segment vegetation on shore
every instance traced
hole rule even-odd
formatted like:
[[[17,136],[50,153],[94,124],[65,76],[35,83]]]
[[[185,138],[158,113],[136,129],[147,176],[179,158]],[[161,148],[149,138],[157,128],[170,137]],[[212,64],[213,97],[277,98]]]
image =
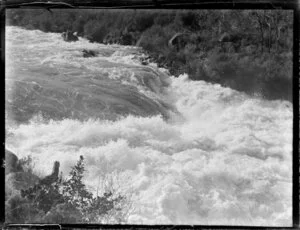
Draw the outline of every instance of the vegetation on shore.
[[[76,165],[72,167],[68,177],[63,178],[62,175],[49,182],[49,176],[43,179],[39,179],[32,171],[31,158],[22,159],[18,161],[22,168],[22,171],[11,172],[6,175],[5,214],[6,223],[99,223],[126,223],[126,219],[131,206],[128,196],[119,193],[112,187],[107,188],[105,192],[101,195],[94,195],[88,190],[83,182],[83,175],[85,171],[84,158],[81,156]]]
[[[7,12],[7,24],[23,27],[29,29],[37,29],[47,32],[62,32],[69,30],[94,42],[107,43],[118,43],[124,45],[134,45],[142,47],[159,65],[168,68],[171,74],[177,76],[186,72],[192,80],[203,80],[220,84],[253,95],[259,95],[269,99],[283,99],[292,101],[292,59],[293,37],[293,16],[292,11],[276,10],[55,10],[51,13],[44,10],[26,10],[14,9]],[[174,39],[174,35],[179,33],[181,35]]]

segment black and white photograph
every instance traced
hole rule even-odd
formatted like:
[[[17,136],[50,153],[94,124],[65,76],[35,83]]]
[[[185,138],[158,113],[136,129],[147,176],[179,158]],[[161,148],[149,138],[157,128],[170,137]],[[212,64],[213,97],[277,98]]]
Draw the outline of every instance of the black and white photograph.
[[[5,23],[5,223],[20,224],[30,224],[39,223],[155,225],[194,225],[293,227],[293,41],[294,31],[293,10],[274,9],[69,9],[11,8],[6,10]]]

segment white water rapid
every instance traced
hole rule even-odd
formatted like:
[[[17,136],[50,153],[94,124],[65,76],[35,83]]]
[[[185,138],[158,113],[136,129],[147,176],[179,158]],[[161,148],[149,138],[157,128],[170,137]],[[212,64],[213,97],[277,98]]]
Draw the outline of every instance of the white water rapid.
[[[6,27],[6,147],[20,157],[32,156],[35,163],[35,171],[40,175],[50,174],[54,160],[60,160],[62,174],[67,175],[71,167],[78,161],[80,154],[84,156],[87,170],[83,179],[93,193],[99,188],[101,179],[108,175],[118,179],[118,187],[125,193],[131,194],[132,209],[128,218],[128,224],[270,225],[290,226],[292,221],[292,104],[287,101],[271,101],[254,98],[228,88],[202,81],[190,81],[185,74],[177,78],[169,75],[167,70],[158,68],[156,64],[142,65],[140,59],[143,55],[142,50],[136,47],[90,43],[82,38],[77,42],[64,42],[60,34],[29,30],[13,27]],[[88,58],[82,56],[83,49],[96,51],[97,56]]]

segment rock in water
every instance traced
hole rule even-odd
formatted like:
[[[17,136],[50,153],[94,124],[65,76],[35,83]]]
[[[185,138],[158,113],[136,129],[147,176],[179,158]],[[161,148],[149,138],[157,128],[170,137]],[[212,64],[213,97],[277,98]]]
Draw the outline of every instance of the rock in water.
[[[87,50],[85,49],[81,52],[83,52],[83,57],[88,58],[89,57],[93,57],[97,56],[97,53],[96,52],[92,50]]]
[[[62,35],[62,36],[64,40],[65,41],[69,42],[74,41],[78,41],[78,37],[76,35],[69,31],[65,31],[67,32],[63,32]]]

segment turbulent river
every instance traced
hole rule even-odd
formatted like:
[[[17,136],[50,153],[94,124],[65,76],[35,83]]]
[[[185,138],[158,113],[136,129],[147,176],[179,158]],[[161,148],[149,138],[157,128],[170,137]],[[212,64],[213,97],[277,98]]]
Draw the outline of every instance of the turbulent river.
[[[166,69],[158,68],[155,63],[141,65],[142,50],[136,47],[90,43],[81,37],[78,42],[64,42],[59,34],[25,30],[15,27],[6,27],[6,147],[21,158],[30,155],[34,160],[35,170],[38,175],[46,175],[51,172],[54,160],[60,161],[62,175],[68,175],[71,167],[75,165],[81,155],[85,157],[86,170],[84,180],[89,189],[94,192],[104,187],[102,178],[110,178],[118,189],[131,197],[132,209],[128,214],[128,223],[133,224],[268,225],[292,225],[292,104],[287,101],[270,101],[251,97],[231,89],[202,81],[189,81],[187,74],[176,78],[170,75]],[[84,58],[82,54],[83,49],[96,51],[97,57]]]

